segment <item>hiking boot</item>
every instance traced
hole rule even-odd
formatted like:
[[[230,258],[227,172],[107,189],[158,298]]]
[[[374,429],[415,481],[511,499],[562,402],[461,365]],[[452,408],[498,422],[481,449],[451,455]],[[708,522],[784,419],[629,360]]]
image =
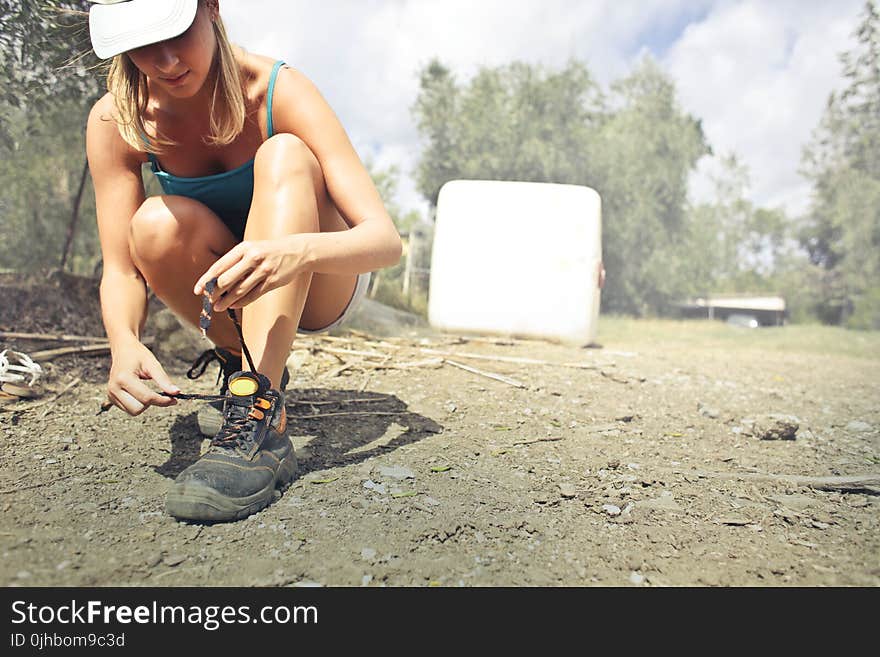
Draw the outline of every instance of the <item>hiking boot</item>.
[[[257,373],[238,372],[228,377],[229,394],[225,404],[223,426],[211,442],[210,448],[199,460],[180,473],[167,496],[166,507],[168,514],[180,519],[203,521],[225,521],[243,518],[264,508],[272,500],[275,489],[286,486],[296,476],[297,462],[284,413],[284,393],[270,388],[269,378]]]
[[[223,348],[217,347],[204,352],[195,360],[187,373],[187,377],[192,380],[199,378],[205,371],[208,365],[217,360],[220,366],[217,381],[218,385],[222,381],[219,394],[223,395],[227,392],[229,379],[233,374],[242,370],[242,358],[240,354],[235,354]],[[201,406],[197,412],[197,421],[200,433],[205,436],[211,437],[215,436],[223,424],[223,400],[208,402]],[[285,366],[282,376],[280,390],[284,391],[289,381],[289,374]]]

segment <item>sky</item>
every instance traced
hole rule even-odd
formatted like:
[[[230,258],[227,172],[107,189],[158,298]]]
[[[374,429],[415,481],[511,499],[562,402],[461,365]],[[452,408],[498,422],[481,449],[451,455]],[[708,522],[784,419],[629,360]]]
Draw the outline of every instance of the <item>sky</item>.
[[[251,51],[286,61],[313,80],[340,118],[361,157],[371,159],[381,168],[396,165],[401,173],[397,202],[404,209],[426,210],[426,204],[416,190],[412,175],[422,146],[411,113],[418,91],[418,71],[435,56],[464,81],[481,68],[503,65],[515,60],[559,68],[573,57],[584,62],[603,87],[629,73],[646,54],[651,54],[675,82],[681,107],[700,120],[715,155],[702,158],[689,184],[693,201],[712,201],[712,179],[723,155],[735,154],[748,169],[751,179],[749,198],[760,207],[780,207],[797,216],[809,206],[810,185],[798,172],[802,151],[818,124],[830,93],[843,85],[838,54],[855,46],[854,34],[865,0],[324,0],[221,0],[221,13],[233,40]]]

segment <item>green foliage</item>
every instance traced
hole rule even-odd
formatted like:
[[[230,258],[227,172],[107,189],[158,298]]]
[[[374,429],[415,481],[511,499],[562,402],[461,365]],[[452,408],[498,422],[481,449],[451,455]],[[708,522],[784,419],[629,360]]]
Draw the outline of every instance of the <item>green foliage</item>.
[[[603,199],[603,254],[609,279],[603,292],[603,310],[641,315],[662,312],[674,301],[690,293],[706,264],[695,257],[693,240],[703,237],[702,227],[691,223],[686,212],[687,180],[699,158],[709,152],[699,122],[678,108],[673,84],[651,59],[645,59],[633,73],[612,85],[612,109],[601,126],[591,158],[598,169],[592,180],[583,181],[598,190]]]
[[[856,47],[840,56],[847,85],[841,93],[831,95],[825,114],[810,146],[804,153],[804,168],[814,185],[814,198],[810,213],[800,231],[800,240],[809,253],[815,272],[813,276],[816,296],[815,313],[826,323],[841,323],[860,328],[880,328],[880,304],[878,300],[880,281],[880,139],[880,13],[874,0],[865,4],[863,19],[856,32]]]
[[[707,149],[699,123],[678,108],[673,85],[652,60],[646,58],[631,75],[613,85],[607,98],[582,63],[573,61],[557,72],[522,63],[482,70],[467,84],[458,84],[448,69],[434,60],[421,73],[421,90],[413,110],[426,146],[418,168],[418,189],[435,205],[440,187],[451,179],[481,179],[578,184],[595,188],[603,198],[604,256],[608,277],[602,303],[607,310],[641,314],[657,312],[684,292],[702,266],[689,260],[683,242],[700,228],[690,225],[685,210],[688,174]]]
[[[875,0],[869,0],[856,35],[857,47],[841,56],[847,87],[832,97],[813,144],[804,154],[805,169],[816,187],[811,215],[797,222],[778,209],[758,208],[748,200],[748,173],[732,154],[724,159],[713,202],[690,207],[687,201],[688,178],[700,158],[711,152],[698,120],[680,110],[673,84],[651,59],[646,57],[634,71],[603,92],[582,63],[572,62],[557,72],[521,63],[480,70],[469,82],[459,82],[448,68],[435,60],[421,71],[421,90],[413,109],[425,146],[418,170],[418,189],[434,205],[441,185],[452,179],[488,179],[581,184],[595,188],[603,198],[603,255],[608,276],[603,296],[603,311],[641,315],[662,313],[683,297],[716,291],[784,294],[792,317],[863,327],[880,325],[880,190],[880,17]]]
[[[572,61],[563,70],[550,72],[522,63],[515,63],[495,69],[482,69],[467,86],[458,85],[450,71],[435,60],[421,72],[421,89],[413,110],[426,146],[417,170],[417,188],[434,205],[442,185],[451,179],[484,179],[571,183],[581,183],[591,169],[589,139],[604,116],[604,103],[599,89],[582,63]]]
[[[88,108],[68,99],[39,114],[23,109],[12,115],[9,125],[14,146],[0,160],[0,222],[0,262],[3,266],[28,271],[59,266],[69,221],[85,162],[84,127]],[[80,209],[81,216],[72,251],[74,257],[70,269],[78,273],[90,274],[99,250],[94,215],[94,197],[91,185],[87,184]]]
[[[692,273],[699,289],[692,292],[703,295],[719,289],[729,293],[759,293],[775,295],[780,294],[786,298],[788,308],[801,308],[810,303],[809,297],[803,299],[802,288],[793,281],[803,281],[803,270],[809,263],[793,237],[793,221],[780,209],[757,208],[748,198],[749,178],[748,170],[732,155],[722,158],[722,170],[714,181],[713,201],[699,204],[688,212],[688,219],[692,234],[686,243],[692,251],[691,260],[700,266]]]
[[[0,151],[13,148],[10,121],[19,115],[14,111],[27,107],[31,116],[49,110],[54,103],[74,100],[91,103],[101,92],[103,86],[97,60],[92,52],[88,34],[87,13],[89,3],[84,0],[0,0],[0,113]]]
[[[85,1],[43,0],[38,1],[0,0],[0,167],[0,229],[4,237],[0,245],[1,266],[30,270],[59,265],[85,161],[84,133],[88,109],[101,92],[102,84],[89,43]],[[72,268],[88,274],[98,249],[94,217],[93,192],[86,187],[80,209],[81,217],[72,249]]]

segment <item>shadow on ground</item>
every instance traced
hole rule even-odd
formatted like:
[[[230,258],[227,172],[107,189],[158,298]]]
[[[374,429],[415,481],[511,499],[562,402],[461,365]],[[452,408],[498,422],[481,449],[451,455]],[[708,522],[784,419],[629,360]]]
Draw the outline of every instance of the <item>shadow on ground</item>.
[[[291,436],[308,437],[307,447],[300,457],[299,476],[332,467],[356,464],[377,455],[390,452],[402,446],[416,442],[429,435],[442,432],[443,427],[432,419],[409,411],[406,404],[396,396],[352,390],[320,389],[298,389],[295,398],[289,393],[286,405]],[[171,454],[164,464],[153,467],[157,473],[172,479],[200,457],[202,439],[198,429],[195,412],[177,418],[169,431]],[[385,437],[394,424],[404,429],[400,434],[365,449],[369,445]]]

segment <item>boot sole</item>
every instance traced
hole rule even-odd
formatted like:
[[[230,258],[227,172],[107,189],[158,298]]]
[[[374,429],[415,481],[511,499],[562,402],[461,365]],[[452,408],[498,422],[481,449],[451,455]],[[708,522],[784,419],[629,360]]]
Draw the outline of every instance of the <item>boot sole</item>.
[[[182,520],[214,522],[238,520],[253,514],[263,509],[272,501],[274,490],[286,487],[295,477],[297,470],[297,459],[292,449],[289,454],[281,461],[275,480],[258,493],[242,498],[227,497],[206,486],[192,483],[176,485],[169,492],[166,499],[166,510],[169,515]]]

